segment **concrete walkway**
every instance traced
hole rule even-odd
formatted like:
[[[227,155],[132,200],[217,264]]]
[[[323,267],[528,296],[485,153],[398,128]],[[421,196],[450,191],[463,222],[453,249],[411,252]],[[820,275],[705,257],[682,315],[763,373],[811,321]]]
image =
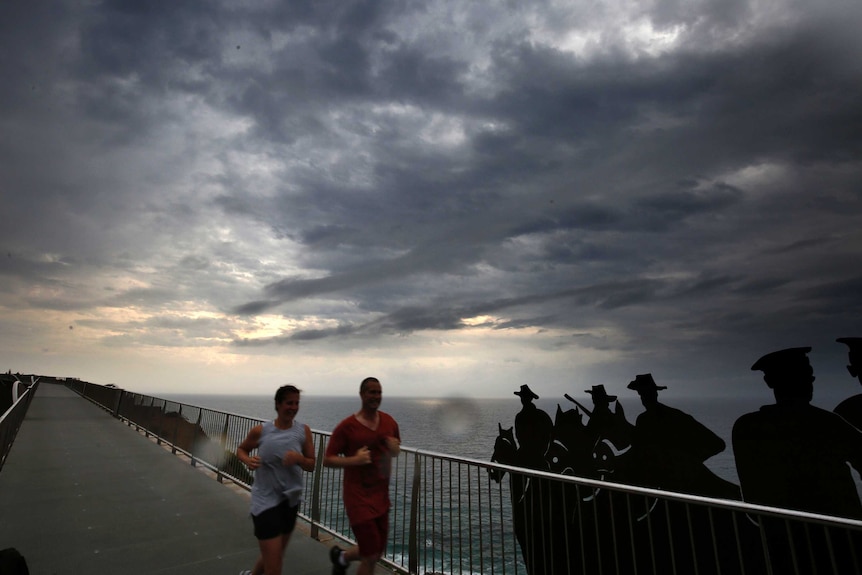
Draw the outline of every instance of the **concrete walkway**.
[[[40,385],[0,475],[0,548],[15,547],[23,554],[33,575],[69,574],[106,575],[122,574],[235,575],[242,569],[250,569],[258,554],[248,510],[248,495],[219,482],[170,452],[63,386],[44,383]],[[330,573],[327,544],[311,539],[303,527],[295,532],[286,554],[284,572],[296,575],[322,575]]]

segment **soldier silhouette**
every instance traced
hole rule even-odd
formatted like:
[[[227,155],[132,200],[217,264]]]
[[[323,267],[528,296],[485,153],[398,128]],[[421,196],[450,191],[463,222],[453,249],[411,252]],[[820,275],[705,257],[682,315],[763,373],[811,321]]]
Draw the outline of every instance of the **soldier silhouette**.
[[[633,445],[639,463],[641,479],[647,486],[674,491],[720,498],[740,499],[739,488],[715,475],[703,463],[708,459],[725,450],[726,444],[720,437],[687,413],[659,402],[657,393],[668,388],[656,384],[651,373],[637,375],[627,386],[638,393],[645,410],[636,418]]]
[[[740,492],[737,486],[715,475],[703,462],[724,450],[727,445],[720,437],[687,413],[659,402],[658,392],[668,387],[657,385],[652,375],[647,373],[638,375],[626,387],[638,393],[645,410],[636,419],[633,437],[634,479],[643,485],[664,490],[728,499],[740,500]],[[705,507],[691,506],[669,501],[659,511],[653,522],[653,549],[660,572],[672,572],[670,557],[660,551],[672,543],[685,541],[689,531],[704,533],[713,527],[728,532],[733,529],[731,515],[721,510],[710,513]],[[705,538],[698,538],[691,541],[692,546],[678,545],[673,560],[682,573],[693,572],[706,573],[733,572],[735,557],[722,553],[715,554]]]
[[[862,394],[857,394],[842,401],[833,411],[842,417],[858,429],[862,430]],[[846,344],[849,348],[849,364],[847,368],[852,377],[857,378],[862,384],[862,337],[843,337],[835,341]]]
[[[757,360],[751,369],[763,371],[765,382],[774,392],[775,404],[761,407],[759,411],[746,414],[738,418],[733,427],[732,436],[735,460],[744,499],[749,502],[858,519],[862,518],[862,508],[848,464],[862,472],[862,433],[836,414],[811,405],[815,377],[807,355],[811,347],[796,347],[770,353]]]
[[[862,433],[837,414],[811,405],[815,377],[807,355],[811,347],[796,347],[769,353],[757,360],[751,369],[763,371],[764,380],[774,393],[775,404],[762,406],[759,411],[743,415],[735,422],[732,433],[734,453],[744,501],[862,520],[862,508],[848,463],[858,471],[862,470]],[[858,535],[838,528],[810,529],[808,524],[761,516],[759,522],[766,538],[773,573],[806,573],[829,572],[833,561],[840,565],[850,565],[860,543]]]
[[[525,384],[513,393],[521,397],[522,409],[515,415],[515,434],[518,444],[517,457],[518,465],[533,469],[548,470],[549,466],[545,458],[545,453],[549,445],[553,429],[553,423],[549,415],[544,411],[537,408],[533,401],[540,398]]]
[[[563,549],[565,545],[564,515],[554,485],[547,480],[532,478],[525,479],[521,475],[513,485],[513,516],[516,538],[520,545],[528,575],[551,575],[562,570],[556,564],[566,559],[565,554],[555,553],[553,549]],[[513,393],[521,398],[522,408],[515,416],[514,431],[518,444],[516,455],[516,466],[547,471],[550,467],[545,456],[552,438],[553,423],[549,415],[532,403],[540,397],[525,384]]]
[[[615,425],[614,414],[610,409],[610,404],[617,401],[617,396],[613,395],[608,395],[603,385],[595,385],[590,389],[585,392],[591,395],[594,408],[589,414],[589,419],[586,426],[586,430],[594,442],[598,438],[604,436]]]

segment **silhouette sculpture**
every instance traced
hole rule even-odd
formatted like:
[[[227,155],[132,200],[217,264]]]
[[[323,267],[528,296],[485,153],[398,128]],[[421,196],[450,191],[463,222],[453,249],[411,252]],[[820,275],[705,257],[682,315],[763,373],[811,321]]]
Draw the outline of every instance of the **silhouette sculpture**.
[[[556,546],[561,546],[566,543],[558,539],[565,531],[560,524],[564,519],[563,513],[551,500],[557,498],[554,492],[560,489],[548,481],[511,474],[510,487],[516,536],[528,571],[532,575],[552,574],[556,570],[550,562],[556,557],[552,550]],[[545,455],[550,445],[554,426],[549,415],[532,403],[540,397],[525,384],[513,393],[521,398],[522,409],[515,415],[514,434],[517,446],[514,456],[514,464],[520,467],[548,471],[550,467]],[[500,436],[505,433],[500,425]]]
[[[743,560],[754,574],[762,564],[749,561],[746,548],[728,547],[727,554],[713,546],[717,538],[734,537],[742,545],[752,538],[753,526],[735,523],[731,512],[666,500],[659,505],[655,496],[633,496],[607,484],[600,489],[535,477],[516,472],[508,474],[513,527],[527,575],[613,574],[687,572],[737,574]],[[642,447],[651,457],[638,456],[638,427],[627,421],[621,404],[599,384],[586,391],[593,399],[593,410],[564,394],[577,408],[565,411],[558,404],[553,424],[549,427],[550,418],[533,404],[538,397],[526,384],[516,393],[523,403],[512,427],[504,428],[500,422],[491,462],[584,477],[593,477],[624,484],[648,484],[642,461],[664,461],[663,470],[679,464],[685,471],[676,470],[668,476],[687,475],[689,492],[714,495],[720,490],[738,499],[740,489],[710,473],[702,462],[725,448],[724,442],[690,416],[656,402],[659,388],[648,374],[637,377],[630,387],[644,394],[647,413],[641,415],[640,427],[645,430]],[[490,477],[499,483],[506,474],[502,470],[489,470]],[[677,478],[674,483],[659,479],[658,484],[667,490],[683,481]],[[707,487],[701,487],[697,479],[707,477]],[[670,445],[662,441],[670,436]]]
[[[843,400],[833,411],[842,417],[858,429],[862,430],[862,393],[861,393]],[[862,384],[862,337],[842,337],[835,341],[846,344],[849,349],[849,364],[847,368],[852,377],[857,378]]]
[[[586,426],[587,433],[595,440],[605,435],[616,426],[617,422],[614,418],[614,414],[610,409],[610,404],[617,401],[617,396],[613,395],[608,395],[603,385],[595,385],[589,390],[585,390],[586,393],[590,394],[594,405],[593,411],[589,415],[589,420]],[[618,402],[615,408],[620,409]]]
[[[775,404],[762,406],[759,411],[743,415],[735,422],[732,433],[734,454],[744,500],[748,502],[857,519],[862,518],[862,507],[847,462],[858,471],[862,470],[862,433],[836,414],[811,405],[815,377],[807,355],[811,347],[795,347],[770,353],[757,360],[751,369],[763,371],[765,382],[774,392]],[[763,517],[760,522],[766,537],[773,573],[790,573],[801,564],[803,572],[828,572],[833,555],[840,565],[854,553],[860,541],[852,534],[839,534],[837,529],[809,530],[804,524]]]
[[[633,441],[633,456],[636,473],[632,473],[632,481],[648,487],[710,497],[740,500],[740,490],[736,485],[719,477],[706,467],[704,461],[725,450],[726,444],[720,437],[687,413],[659,402],[658,392],[668,387],[657,385],[650,373],[637,375],[626,387],[637,392],[645,409],[636,419]],[[680,542],[689,539],[688,530],[694,533],[708,533],[713,525],[717,530],[729,533],[733,531],[732,514],[719,508],[711,511],[704,507],[687,505],[677,502],[668,502],[651,510],[651,527],[654,549],[667,549],[672,541]],[[735,553],[715,553],[708,538],[694,537],[688,545],[677,545],[675,558],[666,553],[655,553],[658,571],[671,571],[673,563],[684,572],[712,573],[719,572],[732,572],[739,567]]]
[[[670,407],[658,401],[658,392],[668,388],[656,384],[651,373],[638,375],[627,387],[637,392],[645,409],[636,419],[633,443],[640,467],[640,479],[645,486],[691,494],[730,499],[740,499],[739,487],[717,476],[704,465],[704,461],[725,450],[726,444],[721,438],[690,415],[678,409]]]
[[[514,431],[518,443],[517,460],[519,466],[533,469],[548,470],[548,465],[544,455],[552,438],[553,424],[549,415],[536,407],[533,401],[540,398],[525,383],[514,394],[520,396],[522,408],[515,417]]]
[[[732,433],[734,453],[743,496],[746,501],[780,507],[853,518],[862,518],[862,507],[847,462],[858,471],[862,470],[862,433],[835,414],[811,405],[815,377],[807,356],[810,346],[780,350],[763,356],[752,366],[752,370],[763,370],[765,383],[774,391],[775,404],[761,407],[759,411],[743,415],[735,422]]]
[[[583,421],[583,414],[578,408],[563,411],[558,403],[551,438],[545,457],[551,472],[567,475],[592,477],[594,473],[591,456],[593,447]]]

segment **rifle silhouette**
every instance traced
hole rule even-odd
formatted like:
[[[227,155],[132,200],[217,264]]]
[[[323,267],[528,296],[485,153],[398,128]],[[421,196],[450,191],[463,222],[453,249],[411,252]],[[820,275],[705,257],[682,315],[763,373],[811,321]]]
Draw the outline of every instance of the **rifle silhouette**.
[[[564,393],[564,397],[570,401],[572,402],[589,416],[591,416],[591,411],[584,406],[566,393]]]

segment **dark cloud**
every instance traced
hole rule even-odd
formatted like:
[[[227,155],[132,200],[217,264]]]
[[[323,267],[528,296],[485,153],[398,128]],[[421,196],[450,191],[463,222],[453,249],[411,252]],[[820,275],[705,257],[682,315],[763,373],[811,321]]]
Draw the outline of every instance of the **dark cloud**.
[[[484,341],[488,360],[563,371],[558,355],[577,354],[583,377],[614,378],[656,367],[681,380],[692,357],[704,363],[698,384],[731,377],[774,346],[828,343],[859,326],[858,279],[862,122],[862,8],[843,1],[786,5],[778,15],[758,2],[662,2],[603,11],[578,5],[409,5],[368,0],[238,5],[186,2],[15,4],[0,18],[0,74],[11,80],[0,95],[0,196],[7,225],[1,228],[0,301],[10,326],[30,330],[16,356],[40,349],[63,350],[51,325],[75,326],[75,341],[92,349],[229,349],[215,361],[274,360],[298,345],[306,355],[366,352],[377,361],[463,346],[463,366],[476,355],[471,342]],[[516,340],[523,353],[501,350]]]

